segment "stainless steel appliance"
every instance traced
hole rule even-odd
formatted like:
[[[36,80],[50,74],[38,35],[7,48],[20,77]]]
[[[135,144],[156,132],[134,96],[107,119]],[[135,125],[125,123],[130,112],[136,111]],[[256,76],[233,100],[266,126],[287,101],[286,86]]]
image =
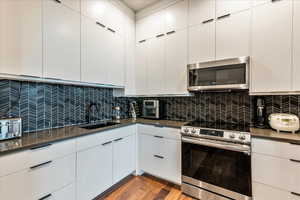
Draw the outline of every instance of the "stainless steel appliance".
[[[252,200],[251,174],[251,138],[248,126],[242,126],[233,124],[215,123],[203,122],[199,121],[195,121],[181,127],[182,139],[182,191],[186,194],[199,199],[230,200]]]
[[[9,139],[20,137],[22,136],[22,122],[21,118],[11,118],[9,119],[0,119],[0,140],[4,140]]]
[[[217,90],[234,90],[249,89],[249,57],[240,57],[238,58],[234,58],[207,62],[192,64],[188,65],[188,90],[191,91]]]
[[[156,100],[144,100],[143,103],[143,117],[146,118],[155,119],[159,119],[163,117],[163,105],[162,101]]]

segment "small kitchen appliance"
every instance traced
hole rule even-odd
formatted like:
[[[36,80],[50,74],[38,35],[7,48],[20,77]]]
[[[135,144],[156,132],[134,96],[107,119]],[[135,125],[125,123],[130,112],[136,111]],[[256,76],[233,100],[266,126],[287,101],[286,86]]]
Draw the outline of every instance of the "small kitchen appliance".
[[[270,126],[278,132],[283,131],[290,132],[294,133],[299,130],[299,119],[296,115],[290,114],[279,113],[275,113],[268,116]]]
[[[181,127],[182,139],[182,188],[183,193],[198,199],[231,200],[252,200],[251,167],[251,138],[249,126],[215,122],[207,122],[195,121]]]
[[[264,98],[260,97],[257,97],[256,100],[256,108],[255,123],[255,127],[260,128],[265,128],[266,126],[266,121],[265,117],[266,119],[265,106],[265,102]]]
[[[207,62],[191,64],[188,65],[188,90],[192,92],[210,90],[241,90],[249,88],[249,65],[250,67],[249,57],[240,57],[238,58],[234,58]]]
[[[156,119],[161,119],[163,117],[164,107],[162,101],[156,100],[144,100],[143,103],[143,118]]]
[[[17,138],[22,136],[22,122],[21,118],[10,118],[8,119],[0,119],[0,140],[5,140],[10,139]]]

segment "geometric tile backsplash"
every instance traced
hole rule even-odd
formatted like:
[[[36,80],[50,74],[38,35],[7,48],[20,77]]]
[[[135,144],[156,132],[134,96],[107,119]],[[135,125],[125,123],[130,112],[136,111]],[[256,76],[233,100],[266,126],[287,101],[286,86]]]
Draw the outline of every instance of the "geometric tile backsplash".
[[[142,102],[145,99],[159,99],[165,103],[165,119],[187,121],[198,119],[205,121],[217,121],[230,123],[247,124],[253,125],[255,108],[255,97],[249,96],[247,92],[225,92],[197,93],[193,96],[189,97],[169,97],[141,98],[113,97],[113,89],[64,85],[6,80],[0,80],[0,117],[22,117],[23,123],[23,131],[25,132],[85,123],[86,106],[91,103],[96,103],[101,111],[92,110],[92,115],[99,120],[104,119],[111,119],[113,114],[112,106],[121,106],[121,118],[129,118],[129,101],[137,101],[141,112]],[[300,95],[287,95],[285,96],[265,96],[266,108],[267,115],[277,112],[290,113],[295,114],[300,117]]]

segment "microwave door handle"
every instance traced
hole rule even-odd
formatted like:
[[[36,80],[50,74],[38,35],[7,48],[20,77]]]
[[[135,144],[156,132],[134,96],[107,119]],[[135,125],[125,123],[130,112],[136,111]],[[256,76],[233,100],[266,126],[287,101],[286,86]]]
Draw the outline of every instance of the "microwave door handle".
[[[233,151],[237,152],[241,152],[250,155],[250,147],[242,145],[237,145],[229,144],[222,142],[211,142],[210,140],[202,139],[191,139],[186,137],[182,137],[182,141],[188,143],[200,145],[211,147],[213,147],[221,149]]]

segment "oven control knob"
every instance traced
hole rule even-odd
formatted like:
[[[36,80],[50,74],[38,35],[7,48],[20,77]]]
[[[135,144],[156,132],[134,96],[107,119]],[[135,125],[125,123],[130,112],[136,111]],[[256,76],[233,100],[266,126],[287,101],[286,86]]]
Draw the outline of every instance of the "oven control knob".
[[[229,135],[230,139],[234,139],[235,137],[235,133],[234,135],[233,133]]]
[[[240,135],[239,138],[241,140],[245,140],[246,138],[246,136],[244,135]]]
[[[196,133],[196,130],[194,129],[192,129],[191,133],[194,134]]]

